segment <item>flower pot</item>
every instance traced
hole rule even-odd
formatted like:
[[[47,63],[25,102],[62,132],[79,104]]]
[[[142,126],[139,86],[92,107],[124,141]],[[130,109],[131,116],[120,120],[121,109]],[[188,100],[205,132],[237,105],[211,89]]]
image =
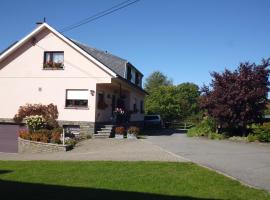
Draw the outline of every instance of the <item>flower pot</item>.
[[[124,135],[122,134],[115,134],[115,138],[118,139],[123,139],[124,137]]]
[[[136,135],[134,134],[127,134],[127,139],[137,139]]]

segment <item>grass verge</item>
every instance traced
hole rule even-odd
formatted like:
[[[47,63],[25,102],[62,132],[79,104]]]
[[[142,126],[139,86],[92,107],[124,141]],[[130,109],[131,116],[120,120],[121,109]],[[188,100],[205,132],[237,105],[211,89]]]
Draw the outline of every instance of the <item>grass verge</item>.
[[[267,192],[244,186],[238,182],[206,169],[191,163],[142,162],[132,162],[76,161],[0,161],[0,188],[2,197],[29,199],[29,198],[40,199],[91,199],[140,199],[183,200],[181,199],[194,200],[198,200],[207,199],[211,200],[218,199],[229,199],[236,200],[240,199],[247,200],[269,200],[270,196]]]

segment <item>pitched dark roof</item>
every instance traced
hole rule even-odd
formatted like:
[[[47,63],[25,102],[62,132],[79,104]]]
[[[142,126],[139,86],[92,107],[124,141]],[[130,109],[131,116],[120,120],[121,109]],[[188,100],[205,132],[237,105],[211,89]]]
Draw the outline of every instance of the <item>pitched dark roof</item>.
[[[126,65],[128,62],[128,61],[117,56],[111,54],[107,52],[91,47],[85,45],[77,41],[71,40],[71,41],[93,57],[106,66],[118,75],[124,78],[125,78]]]

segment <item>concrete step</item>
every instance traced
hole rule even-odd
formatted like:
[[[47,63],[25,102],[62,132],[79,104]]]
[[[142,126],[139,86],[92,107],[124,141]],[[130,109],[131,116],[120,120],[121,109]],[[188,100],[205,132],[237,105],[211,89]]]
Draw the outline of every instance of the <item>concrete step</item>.
[[[94,138],[97,139],[109,138],[110,134],[94,134]]]
[[[101,131],[97,131],[97,134],[111,134],[111,131],[103,130]]]

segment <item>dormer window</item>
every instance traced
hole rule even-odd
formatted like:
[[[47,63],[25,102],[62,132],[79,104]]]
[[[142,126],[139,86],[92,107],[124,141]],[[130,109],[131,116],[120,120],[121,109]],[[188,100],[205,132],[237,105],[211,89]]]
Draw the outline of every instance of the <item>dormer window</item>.
[[[43,69],[63,69],[64,63],[64,52],[62,51],[46,51],[48,52],[44,52],[44,58]]]

